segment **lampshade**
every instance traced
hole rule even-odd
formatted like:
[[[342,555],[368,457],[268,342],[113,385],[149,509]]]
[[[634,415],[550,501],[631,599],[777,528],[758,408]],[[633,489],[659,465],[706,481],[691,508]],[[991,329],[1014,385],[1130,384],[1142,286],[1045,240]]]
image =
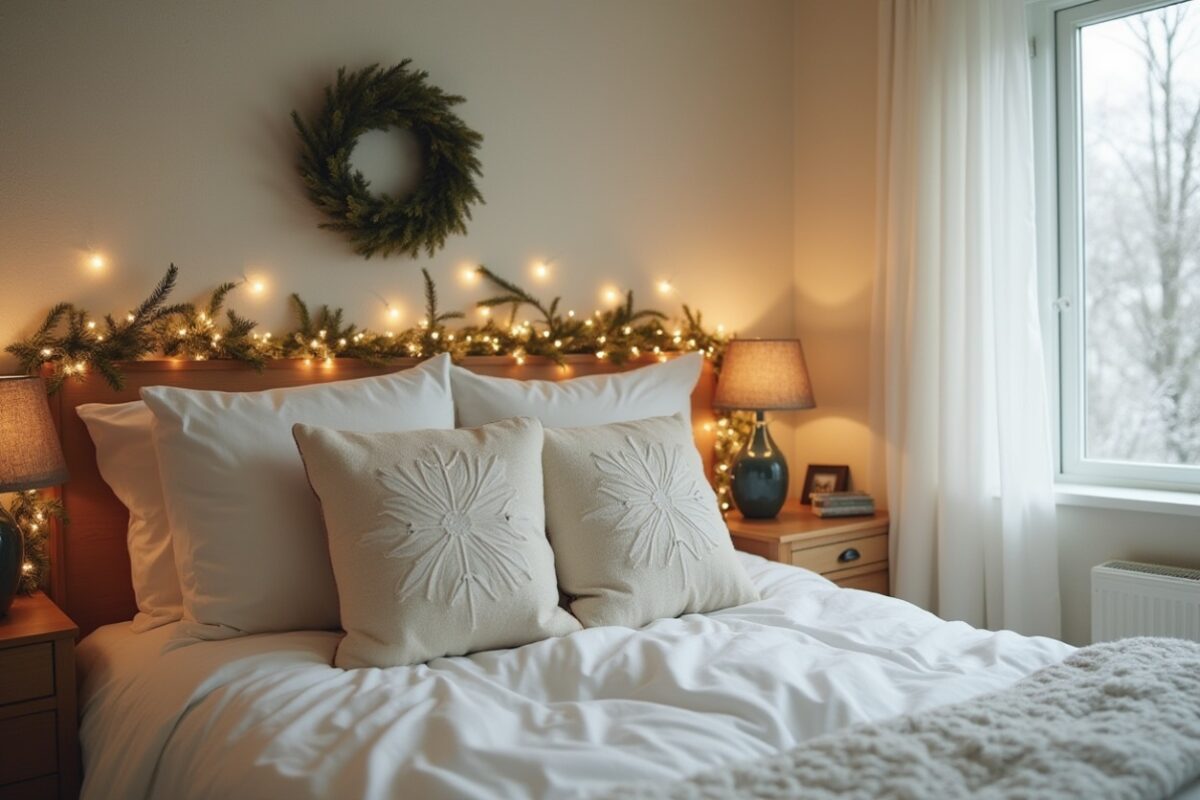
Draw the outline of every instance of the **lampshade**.
[[[41,378],[25,376],[0,376],[0,493],[40,488],[63,483],[67,480],[67,472],[58,437],[50,416],[45,386]]]
[[[801,344],[798,339],[734,339],[727,345],[714,401],[715,408],[727,410],[779,410],[812,408],[816,405]]]

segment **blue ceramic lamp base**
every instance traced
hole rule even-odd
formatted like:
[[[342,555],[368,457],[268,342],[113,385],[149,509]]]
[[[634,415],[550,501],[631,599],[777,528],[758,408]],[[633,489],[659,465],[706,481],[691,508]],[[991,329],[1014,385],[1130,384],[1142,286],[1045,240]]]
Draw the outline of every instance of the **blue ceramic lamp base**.
[[[23,535],[16,522],[4,508],[0,506],[0,619],[7,614],[20,583],[24,558]]]
[[[762,411],[757,411],[755,431],[734,460],[731,475],[731,492],[736,507],[746,519],[768,519],[777,516],[786,501],[789,481],[789,474],[785,458],[772,439]]]

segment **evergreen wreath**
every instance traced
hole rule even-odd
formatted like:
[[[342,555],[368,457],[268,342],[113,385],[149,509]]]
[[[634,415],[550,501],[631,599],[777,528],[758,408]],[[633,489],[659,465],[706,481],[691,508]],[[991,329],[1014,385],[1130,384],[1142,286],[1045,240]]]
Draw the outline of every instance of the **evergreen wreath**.
[[[426,71],[409,69],[409,58],[390,68],[382,69],[376,64],[351,73],[339,68],[335,84],[326,88],[324,108],[307,124],[295,110],[291,116],[302,142],[299,171],[310,199],[330,219],[319,227],[346,233],[359,255],[402,253],[415,258],[423,248],[431,257],[451,233],[465,234],[471,204],[484,202],[473,178],[482,174],[477,152],[483,137],[466,125],[451,109],[465,100],[428,83]],[[368,180],[349,163],[359,136],[373,130],[385,130],[395,127],[410,131],[419,141],[424,159],[417,186],[404,197],[370,193]]]

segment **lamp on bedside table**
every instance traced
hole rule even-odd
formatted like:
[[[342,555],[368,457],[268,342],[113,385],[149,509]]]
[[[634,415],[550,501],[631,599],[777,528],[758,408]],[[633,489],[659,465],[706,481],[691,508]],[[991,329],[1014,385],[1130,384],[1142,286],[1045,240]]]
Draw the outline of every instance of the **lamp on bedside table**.
[[[732,467],[731,490],[735,504],[745,518],[772,518],[778,514],[786,499],[789,479],[786,461],[770,435],[764,415],[767,410],[810,409],[816,406],[801,344],[798,339],[735,339],[729,343],[725,353],[713,406],[721,410],[754,410],[757,418],[754,433],[737,456]]]
[[[40,377],[20,376],[0,376],[0,493],[30,490],[60,484],[66,481],[67,473],[58,437],[50,417],[44,382]],[[8,511],[0,504],[0,618],[7,614],[21,577],[24,557],[22,532]]]

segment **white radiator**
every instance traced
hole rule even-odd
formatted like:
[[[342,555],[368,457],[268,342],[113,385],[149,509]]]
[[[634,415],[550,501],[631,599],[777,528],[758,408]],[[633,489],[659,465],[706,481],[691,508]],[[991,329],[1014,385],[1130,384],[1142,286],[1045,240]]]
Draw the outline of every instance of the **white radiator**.
[[[1200,641],[1200,570],[1114,560],[1092,567],[1092,642],[1099,642],[1135,636],[1166,636]]]

